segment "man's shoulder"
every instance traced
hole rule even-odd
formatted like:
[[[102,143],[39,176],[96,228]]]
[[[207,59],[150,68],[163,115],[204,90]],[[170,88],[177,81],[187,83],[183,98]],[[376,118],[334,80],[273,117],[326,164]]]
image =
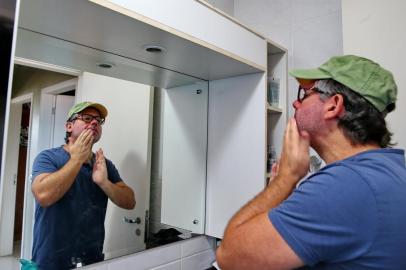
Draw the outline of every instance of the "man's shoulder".
[[[378,148],[376,149],[364,151],[342,160],[338,163],[349,164],[364,164],[372,162],[383,163],[397,163],[404,166],[405,157],[404,156],[404,149],[386,148]]]
[[[54,160],[61,159],[65,159],[66,152],[63,148],[63,146],[61,146],[59,147],[51,148],[43,150],[38,154],[35,160],[40,160],[49,159]]]
[[[63,146],[59,146],[59,147],[50,148],[42,150],[40,153],[41,154],[56,154],[61,153],[66,151],[64,150]]]
[[[387,149],[377,149],[365,151],[344,159],[336,161],[332,163],[327,165],[314,174],[314,176],[318,176],[319,174],[326,175],[345,175],[349,174],[364,175],[371,171],[379,172],[384,167],[394,168],[397,167],[405,167],[404,155],[404,151],[400,149]]]

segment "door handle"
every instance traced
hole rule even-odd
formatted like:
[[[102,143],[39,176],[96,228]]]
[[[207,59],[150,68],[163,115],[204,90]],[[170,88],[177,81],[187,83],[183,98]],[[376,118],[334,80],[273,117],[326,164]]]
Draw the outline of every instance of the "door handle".
[[[123,216],[123,220],[124,222],[133,224],[133,223],[137,224],[141,224],[141,219],[142,218],[138,217],[134,219],[129,218],[125,216],[124,218]]]

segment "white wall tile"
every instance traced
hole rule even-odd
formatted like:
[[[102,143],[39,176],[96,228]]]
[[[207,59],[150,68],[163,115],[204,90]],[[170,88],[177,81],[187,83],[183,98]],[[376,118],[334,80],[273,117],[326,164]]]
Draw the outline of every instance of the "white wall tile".
[[[203,252],[184,258],[182,258],[182,270],[203,270],[211,267],[212,264],[215,260],[215,254],[214,250],[210,249]]]
[[[398,87],[397,103],[396,110],[387,115],[386,119],[389,130],[394,133],[393,141],[397,142],[396,148],[406,148],[406,129],[404,123],[404,117],[406,114],[406,106],[403,105],[406,101],[406,80],[405,71],[406,53],[405,49],[406,45],[406,37],[405,33],[406,19],[404,14],[406,9],[406,1],[402,0],[390,1],[375,1],[361,0],[354,1],[344,0],[342,1],[344,48],[345,54],[356,54],[365,57],[375,61],[385,68],[392,72]]]
[[[182,258],[189,256],[193,254],[201,252],[210,249],[214,250],[214,238],[202,236],[200,237],[196,237],[184,242],[181,247],[182,253]]]
[[[137,270],[148,269],[155,267],[175,261],[181,259],[181,245],[177,244],[173,244],[166,246],[152,249],[132,255],[127,256],[109,261],[108,266],[108,270],[134,269],[135,266]]]
[[[86,266],[81,269],[90,270],[108,270],[108,264],[107,264],[104,262],[99,262],[101,263],[97,263],[87,266]],[[1,269],[3,269],[2,267]]]
[[[323,63],[329,58],[334,55],[341,55],[343,51],[342,26],[341,13],[341,0],[253,0],[249,1],[241,0],[235,0],[234,7],[234,13],[237,20],[238,20],[288,49],[289,53],[288,65],[288,69],[317,67]],[[293,116],[293,107],[290,106],[296,97],[297,82],[293,79],[289,78],[289,116]]]
[[[177,261],[163,265],[150,269],[152,270],[181,270],[181,261],[179,260]]]
[[[129,255],[105,261],[82,268],[84,269],[111,270],[134,269],[141,270],[145,269],[158,270],[184,270],[191,269],[196,270],[209,268],[215,259],[215,239],[207,236],[199,236],[194,238],[174,243],[168,245]]]
[[[255,30],[270,38],[274,41],[289,49],[291,41],[291,25],[293,20],[292,15],[292,0],[253,0],[249,1],[243,0],[235,0],[234,9],[235,18]]]

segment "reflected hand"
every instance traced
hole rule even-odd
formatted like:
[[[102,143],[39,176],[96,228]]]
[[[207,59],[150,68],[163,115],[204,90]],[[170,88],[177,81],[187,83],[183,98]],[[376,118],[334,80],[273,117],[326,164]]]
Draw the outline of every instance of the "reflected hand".
[[[84,130],[78,137],[74,143],[72,144],[68,144],[67,146],[67,150],[70,154],[70,158],[73,160],[77,161],[81,164],[85,163],[88,159],[91,153],[92,146],[93,140],[93,132],[90,130]]]
[[[279,169],[279,159],[278,161],[272,164],[270,175],[270,181],[271,181],[278,175]]]
[[[96,159],[93,168],[92,178],[95,183],[100,186],[101,185],[107,181],[108,181],[108,176],[107,171],[106,162],[102,149],[99,149],[96,153]]]
[[[288,123],[285,131],[283,147],[280,162],[279,160],[278,176],[281,176],[281,181],[290,181],[286,183],[294,187],[298,181],[306,175],[309,169],[310,160],[309,159],[309,134],[305,131],[299,132],[295,119],[291,118]]]

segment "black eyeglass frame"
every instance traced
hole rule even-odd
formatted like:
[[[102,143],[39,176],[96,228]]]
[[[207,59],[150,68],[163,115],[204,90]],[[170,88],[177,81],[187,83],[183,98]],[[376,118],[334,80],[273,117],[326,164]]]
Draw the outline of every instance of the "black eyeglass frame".
[[[82,114],[78,113],[71,117],[69,121],[73,121],[77,119],[79,119],[85,122],[86,123],[90,123],[94,120],[93,119],[97,121],[97,122],[100,126],[104,124],[106,119],[100,116],[95,116],[88,114]],[[85,119],[86,117],[88,119]],[[85,118],[84,117],[85,115]]]
[[[301,85],[299,85],[298,90],[297,97],[297,101],[301,103],[302,103],[304,99],[305,99],[313,94],[317,93],[322,94],[326,94],[326,92],[321,90],[314,86],[308,89],[303,88]],[[306,94],[310,91],[312,91],[308,94]]]

